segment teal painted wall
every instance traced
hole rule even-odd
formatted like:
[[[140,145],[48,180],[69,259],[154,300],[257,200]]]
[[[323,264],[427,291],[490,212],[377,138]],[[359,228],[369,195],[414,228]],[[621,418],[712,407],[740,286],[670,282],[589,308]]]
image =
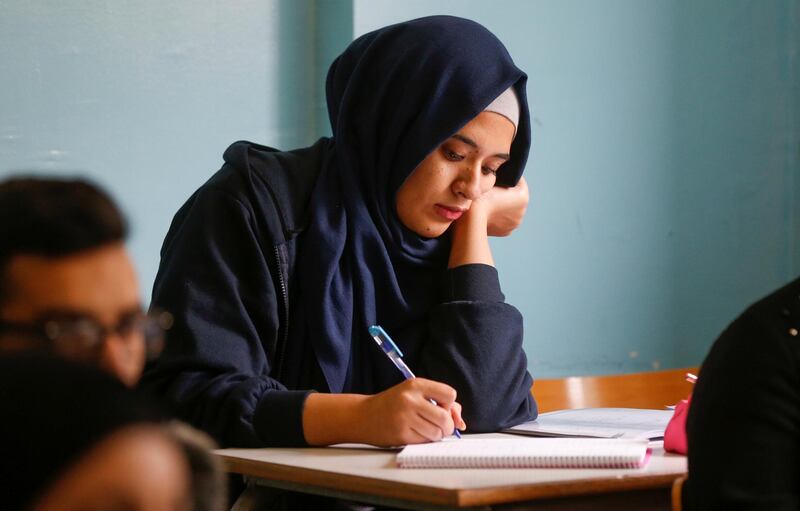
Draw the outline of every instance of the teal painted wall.
[[[675,72],[676,91],[673,110],[673,145],[670,150],[673,233],[671,240],[674,279],[672,336],[677,340],[677,360],[701,359],[709,342],[741,308],[800,273],[800,2],[734,2],[726,2],[723,10],[714,2],[686,2],[676,25],[675,50],[680,57]]]
[[[0,1],[0,174],[29,169],[50,173],[88,175],[105,185],[122,204],[132,221],[133,233],[130,243],[147,301],[158,264],[158,252],[172,216],[183,201],[221,165],[221,153],[234,140],[249,139],[280,147],[296,147],[311,142],[317,138],[316,96],[315,47],[314,3],[253,0],[229,2],[223,0],[110,2],[93,0]]]
[[[151,1],[130,2],[0,0],[0,176],[16,170],[87,174],[107,186],[129,212],[135,232],[130,243],[147,295],[158,264],[158,249],[172,215],[185,198],[220,165],[222,151],[233,140],[248,139],[283,148],[301,146],[329,132],[323,94],[327,65],[352,37],[386,24],[434,13],[460,14],[485,24],[505,42],[518,64],[528,72],[535,144],[527,173],[533,196],[525,224],[511,237],[493,242],[506,296],[525,314],[526,348],[534,377],[619,372],[697,364],[720,329],[747,304],[800,271],[800,1],[686,0],[672,2],[608,1],[389,1],[385,0]]]

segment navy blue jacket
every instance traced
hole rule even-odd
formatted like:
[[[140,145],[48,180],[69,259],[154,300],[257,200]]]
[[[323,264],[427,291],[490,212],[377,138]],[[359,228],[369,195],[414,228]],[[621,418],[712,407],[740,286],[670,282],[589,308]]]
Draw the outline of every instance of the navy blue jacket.
[[[153,291],[152,306],[172,312],[176,318],[163,355],[147,367],[141,386],[165,399],[182,419],[212,434],[224,447],[285,446],[305,445],[302,426],[302,408],[309,391],[329,391],[305,331],[302,307],[298,307],[296,259],[308,221],[309,199],[320,168],[330,156],[330,140],[323,138],[309,148],[284,152],[246,142],[236,142],[225,151],[223,168],[189,198],[176,214],[161,250],[161,262]],[[422,339],[416,352],[406,354],[406,360],[419,376],[443,382],[455,387],[470,432],[492,431],[536,418],[536,405],[530,392],[532,383],[522,346],[522,317],[517,309],[505,303],[495,268],[485,265],[466,265],[443,272],[440,301],[429,313],[428,320],[391,333],[400,346],[406,338]],[[403,380],[387,359],[378,371],[381,377],[370,389],[353,385],[344,391],[375,394]]]

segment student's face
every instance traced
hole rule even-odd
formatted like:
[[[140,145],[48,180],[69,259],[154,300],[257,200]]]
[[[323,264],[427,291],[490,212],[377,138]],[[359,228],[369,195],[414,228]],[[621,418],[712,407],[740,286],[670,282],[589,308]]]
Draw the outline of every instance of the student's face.
[[[34,507],[32,511],[189,511],[190,504],[188,467],[185,459],[175,445],[164,437],[163,433],[153,427],[140,426],[118,431],[103,440],[82,457],[48,489]]]
[[[111,244],[64,257],[48,258],[32,255],[17,255],[9,262],[4,275],[10,294],[0,308],[0,320],[16,324],[42,324],[45,319],[69,322],[86,319],[111,330],[88,359],[75,341],[73,348],[55,350],[58,354],[71,358],[89,361],[115,375],[130,387],[139,380],[145,360],[145,344],[142,336],[137,333],[121,335],[112,329],[142,315],[137,280],[131,260],[122,244]],[[6,336],[0,342],[0,349],[24,349],[33,345],[33,340],[20,335]]]
[[[396,205],[398,216],[406,227],[423,237],[430,238],[438,237],[471,206],[472,202],[491,189],[495,185],[497,169],[508,159],[514,134],[514,125],[504,116],[491,112],[482,112],[427,156],[409,176],[397,192]]]

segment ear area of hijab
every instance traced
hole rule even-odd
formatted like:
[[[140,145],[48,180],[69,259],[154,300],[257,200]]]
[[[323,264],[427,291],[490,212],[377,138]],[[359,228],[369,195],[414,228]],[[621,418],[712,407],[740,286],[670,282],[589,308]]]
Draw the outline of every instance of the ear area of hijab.
[[[519,124],[520,108],[519,101],[512,85],[491,102],[484,110],[502,115],[508,119],[514,126],[514,138]]]

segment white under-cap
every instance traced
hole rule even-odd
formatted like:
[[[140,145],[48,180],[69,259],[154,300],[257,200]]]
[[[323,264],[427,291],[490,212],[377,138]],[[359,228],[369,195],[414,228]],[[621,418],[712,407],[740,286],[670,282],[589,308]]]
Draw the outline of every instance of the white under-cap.
[[[502,115],[510,120],[513,124],[515,128],[515,133],[518,126],[520,111],[519,102],[516,94],[512,86],[507,89],[489,104],[484,110],[496,113]]]

